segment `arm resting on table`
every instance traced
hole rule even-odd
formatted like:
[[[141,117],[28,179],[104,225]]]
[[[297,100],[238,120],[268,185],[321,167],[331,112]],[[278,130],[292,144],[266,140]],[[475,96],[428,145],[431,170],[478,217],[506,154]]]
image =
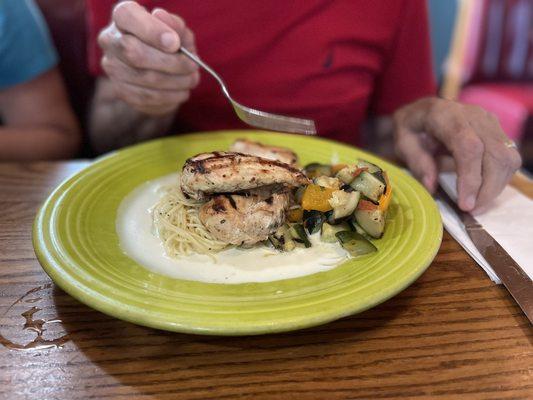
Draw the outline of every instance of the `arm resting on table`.
[[[80,129],[68,102],[62,80],[56,67],[32,80],[0,91],[0,112],[4,125],[0,127],[0,160],[5,161],[56,159],[68,158],[74,156],[79,148],[80,140]]]

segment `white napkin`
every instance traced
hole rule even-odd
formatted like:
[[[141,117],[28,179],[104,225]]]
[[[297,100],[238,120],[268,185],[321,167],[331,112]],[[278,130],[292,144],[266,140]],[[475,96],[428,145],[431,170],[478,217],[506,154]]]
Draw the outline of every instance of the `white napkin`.
[[[487,212],[476,217],[477,220],[489,234],[493,237],[522,268],[529,277],[533,279],[533,201],[512,187],[507,186]],[[501,282],[489,264],[479,252],[472,242],[459,218],[447,204],[437,199],[445,228],[486,272],[492,281],[501,285]],[[453,200],[457,198],[455,173],[441,173],[439,179],[441,185]]]

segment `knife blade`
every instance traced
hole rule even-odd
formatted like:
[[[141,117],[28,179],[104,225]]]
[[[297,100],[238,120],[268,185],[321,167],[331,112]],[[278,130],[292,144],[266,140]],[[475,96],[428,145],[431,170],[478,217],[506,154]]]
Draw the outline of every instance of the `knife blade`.
[[[437,193],[438,197],[449,205],[458,216],[464,225],[465,230],[480,253],[491,266],[509,292],[520,307],[531,323],[533,323],[533,282],[529,277],[504,249],[498,243],[478,222],[472,215],[461,210],[444,189],[440,187]]]

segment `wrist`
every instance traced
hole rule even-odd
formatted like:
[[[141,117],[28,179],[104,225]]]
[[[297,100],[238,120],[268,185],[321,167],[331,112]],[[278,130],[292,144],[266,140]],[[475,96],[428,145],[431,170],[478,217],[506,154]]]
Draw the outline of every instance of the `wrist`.
[[[425,97],[427,98],[422,98],[406,105],[400,108],[394,113],[393,118],[396,130],[402,127],[407,127],[415,131],[424,132],[429,132],[431,129],[431,122],[432,116],[438,114],[441,105],[443,101],[449,101],[436,97]]]

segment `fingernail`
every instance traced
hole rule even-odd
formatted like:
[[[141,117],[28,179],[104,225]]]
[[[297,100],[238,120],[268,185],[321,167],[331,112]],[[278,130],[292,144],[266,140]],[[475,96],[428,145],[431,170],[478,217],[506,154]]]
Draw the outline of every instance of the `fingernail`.
[[[476,200],[475,196],[472,195],[467,197],[464,203],[464,206],[466,210],[471,210],[474,208],[476,201]]]
[[[166,32],[161,35],[161,43],[164,48],[169,50],[173,50],[178,46],[176,34],[174,34],[170,32]]]

